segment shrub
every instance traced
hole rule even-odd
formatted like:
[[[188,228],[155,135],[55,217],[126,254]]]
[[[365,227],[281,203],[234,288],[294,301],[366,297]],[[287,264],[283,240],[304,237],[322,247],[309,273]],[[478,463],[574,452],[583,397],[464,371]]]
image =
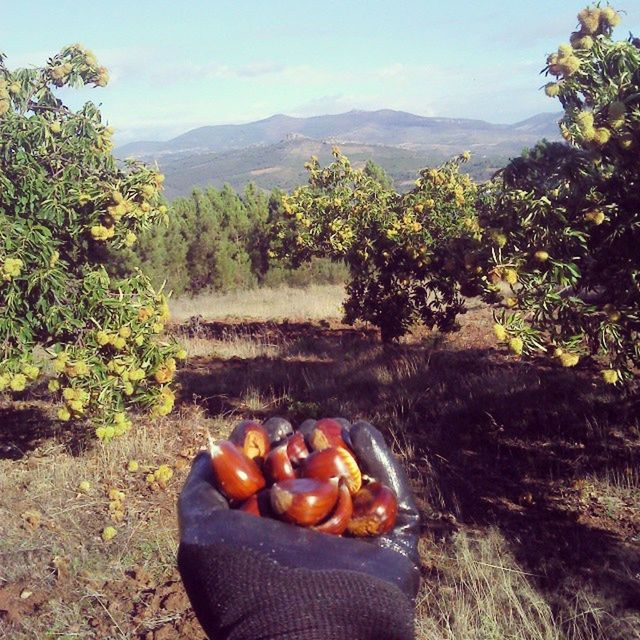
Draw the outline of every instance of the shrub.
[[[578,14],[579,28],[564,45],[548,57],[545,73],[558,78],[546,86],[547,95],[559,99],[565,111],[559,126],[569,145],[543,144],[509,164],[503,172],[495,207],[481,215],[484,223],[494,225],[504,241],[493,253],[491,279],[507,281],[512,290],[509,298],[510,312],[503,312],[498,319],[505,331],[504,340],[521,339],[523,353],[541,352],[556,358],[560,365],[571,368],[587,357],[596,357],[606,383],[632,378],[640,363],[640,191],[640,42],[633,39],[614,41],[611,34],[620,18],[612,7],[591,6]]]
[[[41,344],[50,356],[55,374],[48,386],[61,400],[58,417],[62,421],[92,415],[98,436],[107,441],[131,426],[124,409],[129,405],[140,404],[159,416],[171,410],[174,395],[169,387],[179,347],[160,338],[168,316],[167,299],[139,273],[127,279],[110,278],[100,261],[104,244],[123,248],[136,242],[138,232],[168,215],[159,193],[164,177],[142,165],[131,162],[120,168],[111,154],[111,130],[103,124],[99,110],[90,102],[73,112],[54,93],[58,87],[105,86],[109,77],[105,68],[99,66],[92,52],[73,44],[51,58],[45,66],[10,71],[0,55],[0,296],[0,322],[0,390],[19,392],[41,375],[41,368],[34,360],[33,349]]]
[[[314,157],[308,164],[309,184],[296,190],[284,200],[285,218],[278,233],[278,254],[287,256],[295,267],[315,256],[344,261],[349,269],[348,296],[345,306],[345,320],[350,323],[360,319],[379,327],[383,341],[397,340],[417,321],[446,330],[455,328],[455,316],[464,309],[459,282],[475,270],[471,260],[463,266],[465,250],[475,245],[479,231],[475,211],[477,188],[466,175],[459,174],[460,165],[470,157],[464,154],[436,169],[424,169],[411,192],[401,194],[394,191],[389,184],[379,180],[368,171],[354,169],[336,147],[333,163],[322,169]]]

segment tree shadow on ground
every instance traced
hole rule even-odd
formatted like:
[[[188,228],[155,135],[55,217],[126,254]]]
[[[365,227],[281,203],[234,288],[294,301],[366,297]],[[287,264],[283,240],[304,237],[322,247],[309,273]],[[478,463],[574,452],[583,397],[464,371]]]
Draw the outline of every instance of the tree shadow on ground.
[[[316,322],[306,321],[246,321],[242,320],[232,321],[206,321],[197,315],[187,323],[175,325],[171,327],[173,334],[218,340],[224,340],[231,337],[242,336],[249,338],[261,337],[268,335],[281,342],[288,341],[316,341],[326,339],[332,343],[345,340],[349,342],[366,339],[373,341],[377,340],[378,330],[370,327],[347,327],[338,322],[320,321]]]
[[[540,363],[525,363],[497,358],[490,352],[440,352],[432,356],[429,375],[438,381],[430,394],[415,405],[415,419],[407,421],[406,428],[432,479],[431,501],[454,514],[457,520],[471,527],[497,525],[509,542],[518,562],[540,588],[556,594],[563,590],[568,601],[578,585],[598,594],[599,602],[611,603],[614,610],[640,612],[640,476],[633,472],[640,467],[639,417],[637,395],[612,392],[594,380],[592,370],[567,370]],[[599,482],[607,483],[615,492],[617,483],[624,486],[624,500],[615,500],[592,487]]]
[[[27,392],[24,400],[4,403],[0,402],[0,459],[17,460],[24,458],[28,453],[34,450],[43,443],[53,438],[64,447],[66,451],[75,456],[79,455],[87,449],[95,438],[92,431],[83,422],[63,423],[54,419],[51,414],[51,407],[44,402],[33,399],[32,394]]]
[[[297,423],[306,418],[333,415],[367,419],[379,426],[400,450],[408,451],[409,468],[417,485],[424,486],[426,527],[444,512],[452,529],[459,523],[472,527],[497,526],[504,533],[521,565],[541,588],[553,591],[559,585],[581,583],[623,608],[640,609],[640,531],[637,514],[640,504],[600,504],[584,489],[585,478],[620,479],[640,465],[640,450],[638,398],[603,387],[588,368],[568,370],[538,362],[522,362],[504,357],[493,349],[444,348],[412,343],[390,348],[377,344],[370,334],[346,330],[336,333],[314,327],[311,339],[304,323],[293,325],[290,331],[278,324],[281,346],[278,357],[196,359],[180,376],[184,400],[200,399],[212,414],[229,413],[260,418],[280,413]],[[254,336],[274,330],[271,323],[251,323]],[[269,402],[247,404],[248,396],[266,398]],[[224,327],[216,326],[212,335],[225,337]],[[632,471],[630,486],[639,479]]]

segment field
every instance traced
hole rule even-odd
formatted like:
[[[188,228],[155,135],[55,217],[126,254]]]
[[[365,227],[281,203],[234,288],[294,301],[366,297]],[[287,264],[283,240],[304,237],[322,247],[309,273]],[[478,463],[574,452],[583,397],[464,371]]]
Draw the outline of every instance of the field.
[[[382,429],[411,476],[423,517],[422,557],[423,585],[419,598],[416,631],[419,640],[495,639],[640,639],[640,406],[636,388],[624,396],[596,382],[587,367],[570,370],[510,357],[495,347],[490,310],[471,301],[460,332],[446,335],[420,331],[393,348],[380,345],[377,332],[366,326],[346,327],[338,319],[342,291],[337,287],[316,287],[306,291],[257,292],[174,301],[172,331],[180,337],[190,356],[179,372],[179,399],[174,413],[162,419],[134,416],[135,429],[106,447],[97,443],[85,425],[67,426],[56,421],[45,382],[16,401],[0,401],[0,522],[0,636],[17,640],[40,638],[164,639],[204,637],[191,612],[174,563],[177,544],[176,499],[194,453],[204,444],[206,430],[223,437],[239,419],[284,415],[296,424],[308,417],[335,416],[367,419]],[[161,465],[169,465],[174,475],[164,483],[146,480]],[[116,537],[105,543],[100,536],[105,526],[116,527]]]

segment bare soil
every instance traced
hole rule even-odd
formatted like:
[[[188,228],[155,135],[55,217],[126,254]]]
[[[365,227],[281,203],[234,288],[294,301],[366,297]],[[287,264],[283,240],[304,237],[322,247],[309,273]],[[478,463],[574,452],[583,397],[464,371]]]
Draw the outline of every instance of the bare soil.
[[[449,543],[458,532],[478,537],[490,530],[499,531],[517,564],[513,565],[547,602],[557,624],[559,638],[640,638],[640,407],[636,388],[626,393],[603,386],[588,361],[569,371],[546,363],[516,359],[495,348],[489,311],[475,306],[464,318],[461,332],[445,335],[420,331],[396,346],[381,346],[377,332],[367,327],[348,327],[337,321],[243,321],[230,318],[173,325],[172,331],[199,350],[179,372],[179,402],[174,416],[155,422],[138,415],[132,441],[106,448],[95,443],[86,425],[64,426],[53,419],[54,410],[44,386],[24,393],[22,399],[0,401],[0,480],[3,539],[0,543],[0,638],[204,638],[181,586],[173,559],[176,546],[175,501],[192,455],[201,446],[206,428],[223,436],[239,418],[282,415],[297,423],[308,417],[336,415],[368,419],[382,429],[398,454],[403,456],[423,512],[423,576],[430,595],[446,597],[437,590],[450,562]],[[127,513],[116,540],[105,545],[98,534],[109,521],[104,491],[111,486],[126,487]],[[168,462],[176,473],[166,489],[148,486],[142,475],[127,474],[126,461],[138,455],[150,468]],[[76,482],[86,475],[100,486],[92,496],[79,496]],[[259,344],[249,357],[229,354],[229,344]],[[589,597],[582,609],[575,603],[578,591]],[[422,607],[418,616],[429,616],[429,606]]]

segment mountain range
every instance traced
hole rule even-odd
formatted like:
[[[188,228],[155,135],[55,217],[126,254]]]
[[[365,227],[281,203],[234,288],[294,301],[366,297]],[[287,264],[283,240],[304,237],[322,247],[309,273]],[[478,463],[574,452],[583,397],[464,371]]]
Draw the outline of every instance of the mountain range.
[[[559,140],[558,113],[543,113],[514,124],[494,124],[480,120],[421,116],[393,110],[351,111],[347,113],[300,118],[279,115],[246,124],[209,126],[196,128],[165,142],[134,142],[118,147],[115,154],[120,158],[132,157],[146,161],[157,162],[165,177],[165,194],[170,198],[188,194],[194,186],[221,186],[226,182],[240,191],[249,181],[267,190],[276,187],[289,189],[306,181],[303,163],[312,155],[317,155],[321,163],[330,162],[332,145],[337,144],[356,166],[362,166],[369,158],[381,165],[394,179],[399,189],[412,182],[420,168],[437,164],[465,150],[471,151],[473,157],[467,169],[476,179],[485,179],[509,159],[542,139]]]

